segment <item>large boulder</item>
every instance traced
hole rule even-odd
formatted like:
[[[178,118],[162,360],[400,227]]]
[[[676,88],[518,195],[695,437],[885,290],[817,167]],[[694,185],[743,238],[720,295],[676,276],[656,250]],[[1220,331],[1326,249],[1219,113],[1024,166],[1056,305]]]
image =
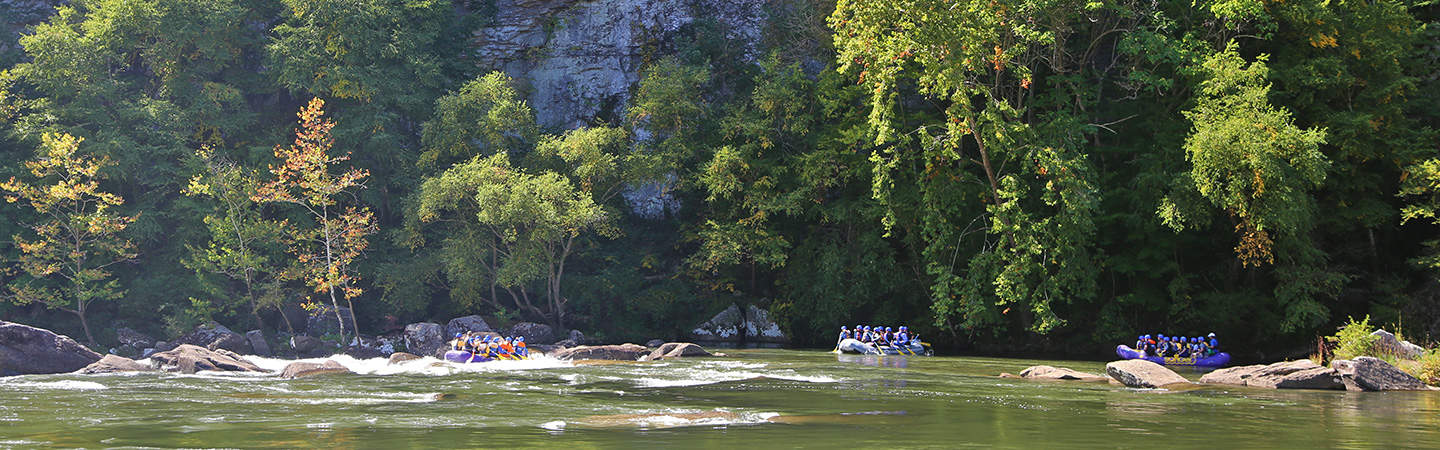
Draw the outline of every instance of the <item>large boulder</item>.
[[[524,337],[527,344],[537,344],[544,345],[556,343],[557,340],[553,329],[548,325],[530,322],[521,322],[515,324],[505,331],[505,335],[512,336]]]
[[[154,346],[156,342],[154,338],[127,327],[121,327],[116,329],[116,336],[118,341],[123,345],[129,346],[136,349],[142,349]]]
[[[402,338],[409,352],[421,355],[435,355],[436,351],[443,348],[448,341],[442,334],[444,329],[438,323],[425,322],[406,325]]]
[[[601,360],[636,361],[643,356],[649,355],[649,351],[646,347],[629,343],[619,345],[582,346],[557,350],[551,356],[564,360]]]
[[[354,373],[347,368],[332,360],[327,360],[322,363],[304,362],[297,362],[287,365],[281,372],[281,377],[290,379],[330,374]]]
[[[1287,374],[1274,383],[1276,388],[1287,389],[1308,389],[1331,390],[1342,390],[1346,389],[1341,376],[1336,369],[1324,367],[1316,367]]]
[[[788,342],[788,338],[776,323],[768,318],[768,312],[751,304],[743,309],[736,305],[732,305],[707,321],[691,329],[688,334],[691,339],[702,342],[739,342],[769,344],[782,344]]]
[[[244,336],[232,331],[225,326],[212,322],[204,325],[197,326],[192,332],[178,338],[173,343],[179,345],[192,345],[206,348],[211,350],[222,349],[241,354],[250,353],[252,350],[249,343]]]
[[[1377,339],[1374,345],[1379,351],[1388,353],[1402,358],[1414,360],[1422,356],[1424,352],[1424,348],[1410,342],[1398,339],[1394,334],[1382,329],[1383,330],[1377,330],[1372,333]]]
[[[1350,360],[1339,360],[1332,362],[1332,366],[1339,374],[1347,390],[1380,391],[1403,390],[1424,390],[1431,389],[1420,380],[1377,358],[1363,356]]]
[[[265,337],[262,331],[257,329],[246,332],[245,337],[254,355],[266,357],[273,356]]]
[[[1159,364],[1145,360],[1134,359],[1110,362],[1106,366],[1107,375],[1126,386],[1137,388],[1156,388],[1176,384],[1189,384],[1188,380],[1169,369]]]
[[[81,369],[101,359],[101,355],[81,345],[67,336],[59,335],[47,330],[11,322],[0,321],[0,376],[27,374],[45,374],[68,373]]]
[[[675,358],[692,357],[708,357],[713,355],[700,346],[692,343],[665,343],[641,358],[644,361],[649,361]]]
[[[456,333],[479,332],[491,332],[495,331],[484,320],[481,316],[475,315],[471,315],[453,319],[449,321],[445,327],[445,337],[453,337]]]
[[[660,339],[654,339],[647,341],[646,346],[650,348],[657,348],[665,344],[665,341]]]
[[[264,370],[244,359],[237,354],[223,349],[212,350],[189,344],[182,344],[174,350],[153,354],[150,358],[161,365],[162,369],[166,370],[192,374],[201,371],[263,372]]]
[[[101,374],[121,372],[127,372],[150,371],[155,370],[151,367],[127,358],[115,355],[105,355],[103,358],[79,370],[77,373],[84,374]]]
[[[1321,368],[1317,363],[1307,359],[1282,362],[1266,365],[1257,365],[1233,367],[1221,369],[1208,373],[1201,377],[1200,383],[1215,384],[1235,385],[1268,388],[1277,388],[1280,382],[1290,375],[1298,372]],[[1287,386],[1297,386],[1297,380],[1293,378]],[[1304,376],[1313,378],[1317,373],[1311,372]],[[1318,378],[1310,380],[1318,382]]]
[[[298,355],[309,355],[321,350],[324,344],[320,339],[310,336],[301,335],[291,337],[290,341],[291,347]]]
[[[573,329],[568,332],[568,340],[575,343],[577,345],[583,345],[588,343],[588,340],[584,333],[578,330]]]
[[[1020,372],[1019,378],[1036,379],[1059,380],[1098,381],[1105,381],[1109,379],[1106,376],[1088,373],[1080,372],[1067,368],[1058,368],[1046,365],[1039,365],[1030,367]]]
[[[316,337],[323,337],[329,335],[340,335],[343,329],[345,336],[353,336],[354,332],[351,330],[353,321],[353,314],[349,308],[339,307],[340,320],[343,320],[343,325],[337,319],[336,308],[328,306],[323,306],[312,311],[306,321],[306,334]]]

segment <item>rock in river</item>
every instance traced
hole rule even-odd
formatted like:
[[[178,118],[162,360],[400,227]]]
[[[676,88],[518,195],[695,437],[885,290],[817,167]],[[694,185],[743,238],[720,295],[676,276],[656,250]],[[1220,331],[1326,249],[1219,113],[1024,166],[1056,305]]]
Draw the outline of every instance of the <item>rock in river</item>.
[[[640,359],[643,361],[648,361],[686,357],[708,357],[713,355],[700,346],[692,343],[665,343]]]
[[[1215,384],[1236,385],[1265,388],[1305,389],[1344,389],[1339,374],[1333,369],[1323,367],[1305,358],[1304,360],[1282,362],[1266,365],[1257,365],[1233,367],[1216,370],[1201,377],[1200,383]]]
[[[212,351],[198,346],[186,344],[180,346],[173,350],[152,355],[151,359],[159,363],[165,370],[176,371],[184,373],[195,373],[199,371],[226,371],[249,372],[263,372],[262,369],[232,352],[222,349]]]
[[[1020,372],[1019,378],[1036,379],[1063,380],[1096,381],[1106,381],[1108,378],[1102,375],[1080,372],[1067,368],[1058,368],[1046,365],[1030,367]]]
[[[388,365],[394,365],[417,359],[421,359],[422,357],[413,354],[402,352],[397,352],[390,355],[388,361]]]
[[[27,374],[52,374],[73,372],[101,359],[101,355],[81,345],[67,336],[59,335],[47,330],[11,322],[0,321],[0,376]]]
[[[1332,368],[1338,371],[1347,390],[1379,391],[1402,390],[1426,390],[1430,388],[1418,379],[1379,359],[1362,355],[1352,360],[1338,360],[1332,362]]]
[[[282,370],[281,377],[290,379],[330,374],[354,373],[347,368],[332,360],[327,360],[322,363],[304,362],[297,362],[289,364]]]
[[[115,355],[105,355],[102,359],[83,368],[76,373],[83,374],[100,374],[122,372],[128,372],[151,371],[155,369],[147,365],[141,364],[131,359]]]
[[[1138,388],[1155,388],[1173,384],[1190,383],[1186,379],[1169,369],[1159,364],[1144,360],[1135,359],[1110,362],[1105,366],[1108,375],[1126,386]]]
[[[649,353],[648,348],[635,344],[627,343],[622,345],[582,346],[558,350],[553,355],[556,359],[569,360],[602,360],[635,361]]]

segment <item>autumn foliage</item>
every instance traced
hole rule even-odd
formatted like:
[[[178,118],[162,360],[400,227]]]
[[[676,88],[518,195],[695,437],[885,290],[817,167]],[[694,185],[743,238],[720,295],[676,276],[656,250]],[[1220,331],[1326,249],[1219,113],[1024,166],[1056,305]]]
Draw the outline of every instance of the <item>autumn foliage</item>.
[[[261,184],[254,197],[257,202],[291,204],[303,209],[315,222],[309,227],[286,223],[291,240],[290,252],[296,257],[296,265],[289,275],[302,280],[319,294],[327,294],[341,325],[342,339],[346,331],[343,317],[339,313],[339,301],[342,297],[353,309],[352,300],[364,292],[356,283],[359,279],[352,266],[369,245],[368,236],[376,231],[373,213],[367,208],[344,204],[346,199],[353,201],[353,192],[364,188],[363,180],[370,175],[368,171],[356,168],[340,169],[339,165],[350,159],[349,154],[330,155],[334,142],[330,133],[336,123],[324,116],[324,100],[315,97],[298,113],[299,128],[292,144],[288,147],[276,146],[274,154],[281,164],[269,166],[274,179]],[[358,329],[352,314],[349,330],[353,332]]]
[[[38,222],[25,226],[35,234],[30,238],[17,235],[12,238],[20,250],[19,267],[32,279],[10,284],[9,289],[18,303],[40,303],[75,314],[80,320],[88,341],[95,343],[86,314],[91,303],[97,300],[112,300],[123,294],[107,267],[136,258],[135,246],[120,234],[138,217],[122,215],[114,210],[124,203],[123,197],[100,190],[101,170],[112,163],[108,158],[81,154],[78,146],[84,139],[65,134],[44,134],[38,157],[24,165],[37,181],[33,184],[11,178],[0,185],[8,203],[25,202],[39,217]]]

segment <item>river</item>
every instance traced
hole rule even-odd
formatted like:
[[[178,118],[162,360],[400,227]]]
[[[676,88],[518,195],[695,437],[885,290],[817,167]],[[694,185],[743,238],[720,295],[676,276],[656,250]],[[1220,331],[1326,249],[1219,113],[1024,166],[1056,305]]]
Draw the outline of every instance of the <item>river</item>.
[[[645,446],[753,448],[794,447],[1024,447],[1028,448],[1209,447],[1333,448],[1338,447],[1440,447],[1440,392],[1347,393],[1204,386],[1178,390],[1137,390],[1102,383],[1037,381],[996,378],[1041,363],[1103,374],[1103,363],[967,357],[902,357],[842,356],[819,351],[773,350],[732,350],[727,358],[584,365],[547,359],[458,366],[426,359],[389,367],[384,360],[336,359],[358,373],[287,381],[270,376],[214,374],[47,375],[0,378],[0,447],[283,447],[328,446],[378,448],[532,447],[624,447]],[[277,371],[289,361],[258,359],[259,365]]]

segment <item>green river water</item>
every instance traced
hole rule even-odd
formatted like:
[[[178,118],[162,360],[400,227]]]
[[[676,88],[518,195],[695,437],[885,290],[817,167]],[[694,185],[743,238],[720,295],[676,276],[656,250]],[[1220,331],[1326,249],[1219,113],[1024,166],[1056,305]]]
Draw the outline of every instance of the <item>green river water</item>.
[[[1137,390],[1101,383],[1032,381],[995,377],[1041,363],[1103,374],[1103,363],[966,357],[909,357],[840,356],[821,351],[735,350],[726,358],[590,365],[547,360],[487,363],[461,367],[427,359],[390,367],[382,360],[336,359],[359,374],[288,380],[267,376],[213,374],[59,375],[0,378],[0,447],[336,447],[385,448],[534,447],[840,448],[993,447],[1057,448],[1174,447],[1306,448],[1377,447],[1440,448],[1440,392],[1345,393],[1206,386],[1177,390]],[[278,371],[288,361],[258,360],[262,366]]]

